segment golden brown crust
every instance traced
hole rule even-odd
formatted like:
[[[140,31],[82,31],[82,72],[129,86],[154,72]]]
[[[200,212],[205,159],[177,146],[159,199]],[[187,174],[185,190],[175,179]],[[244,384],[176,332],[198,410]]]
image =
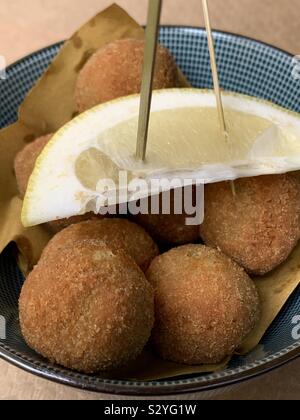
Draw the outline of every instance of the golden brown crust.
[[[262,275],[270,271],[285,261],[297,243],[300,237],[300,185],[291,175],[274,175],[242,179],[235,181],[236,197],[233,196],[230,185],[224,182],[205,186],[205,219],[200,228],[200,235],[206,244],[218,248],[226,254],[234,259],[250,273]]]
[[[186,226],[186,215],[173,215],[175,214],[167,215],[150,215],[138,215],[133,219],[139,224],[154,238],[159,242],[176,245],[180,245],[189,243],[193,243],[199,240],[199,226]]]
[[[50,135],[43,136],[37,139],[31,143],[25,146],[17,155],[15,159],[14,165],[15,173],[17,179],[17,183],[20,195],[24,198],[27,188],[29,179],[32,173],[37,159],[44,148],[50,140],[54,134],[48,134]]]
[[[22,290],[19,304],[21,329],[25,339],[29,346],[45,357],[68,368],[88,373],[109,369],[124,365],[138,355],[148,341],[153,323],[153,291],[142,272],[131,258],[120,252],[112,252],[106,245],[91,241],[84,241],[73,246],[64,247],[55,258],[42,259],[27,279]]]
[[[153,342],[158,353],[165,359],[180,363],[191,364],[197,364],[218,363],[232,354],[254,327],[260,315],[258,294],[254,284],[243,269],[219,251],[200,245],[187,245],[172,250],[156,258],[152,263],[147,273],[147,278],[153,286],[155,291],[155,326],[153,332]]]
[[[144,41],[131,39],[125,39],[109,44],[101,49],[92,56],[80,72],[77,80],[75,94],[75,99],[78,111],[83,112],[99,104],[104,103],[117,98],[140,92],[141,84],[142,67],[144,56]],[[178,83],[178,74],[176,65],[174,59],[166,48],[159,46],[157,54],[156,69],[154,80],[154,89],[159,89],[177,87]]]
[[[173,245],[182,245],[190,243],[198,242],[200,238],[199,235],[199,226],[187,225],[186,220],[189,216],[184,212],[181,214],[175,214],[174,207],[174,190],[172,190],[170,197],[171,199],[170,204],[171,214],[161,214],[157,215],[153,214],[140,214],[134,217],[133,220],[144,228],[156,241]],[[160,208],[162,208],[162,199],[163,195],[159,195]],[[149,209],[151,205],[151,199],[149,199]],[[193,198],[195,201],[195,194]],[[196,205],[196,202],[192,203]]]
[[[90,212],[83,215],[75,216],[69,217],[71,218],[66,218],[52,221],[47,223],[47,225],[53,233],[58,233],[70,226],[87,221],[98,220],[102,220],[103,216],[99,215],[95,215],[95,214]]]
[[[42,258],[49,258],[49,256],[56,255],[66,246],[75,242],[85,240],[97,240],[105,242],[113,251],[121,250],[131,256],[143,271],[147,270],[151,262],[159,253],[158,247],[147,233],[139,226],[124,219],[105,219],[101,220],[92,220],[72,225],[59,233],[49,242],[43,253]]]

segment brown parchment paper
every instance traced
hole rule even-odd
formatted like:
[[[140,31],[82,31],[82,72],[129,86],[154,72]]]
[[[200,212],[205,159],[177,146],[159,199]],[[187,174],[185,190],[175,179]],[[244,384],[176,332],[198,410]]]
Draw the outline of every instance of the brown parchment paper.
[[[18,195],[13,168],[14,159],[18,151],[22,149],[26,143],[32,141],[38,136],[56,131],[76,115],[73,96],[75,83],[78,72],[90,56],[99,48],[112,41],[128,37],[139,39],[144,38],[144,30],[122,9],[118,5],[113,5],[97,15],[73,35],[64,45],[58,55],[43,76],[26,97],[19,111],[19,119],[17,123],[0,131],[0,253],[10,242],[15,242],[20,252],[19,264],[25,275],[38,260],[43,249],[52,235],[42,226],[26,229],[22,225],[20,219],[22,202]],[[287,301],[289,297],[299,284],[300,276],[300,246],[299,245],[286,263],[270,275],[255,280],[261,297],[262,305],[262,315],[261,320],[257,327],[239,349],[239,354],[245,354],[255,348],[268,328]],[[148,348],[132,365],[118,372],[109,372],[109,377],[143,380],[154,380],[192,374],[211,372],[224,369],[228,363],[228,359],[218,365],[196,366],[187,366],[164,361],[158,357]],[[190,85],[179,69],[181,87]],[[106,378],[106,374],[100,375]]]

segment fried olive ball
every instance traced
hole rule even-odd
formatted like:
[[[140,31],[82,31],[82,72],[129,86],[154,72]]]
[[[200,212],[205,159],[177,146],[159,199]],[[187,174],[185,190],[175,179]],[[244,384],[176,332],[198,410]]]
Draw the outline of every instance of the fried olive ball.
[[[99,50],[90,58],[81,70],[77,79],[75,93],[75,100],[78,112],[83,112],[97,105],[117,98],[126,96],[140,92],[141,85],[145,43],[141,40],[129,39],[124,39],[109,44]],[[155,89],[173,88],[178,86],[178,71],[174,59],[168,50],[162,46],[158,46],[156,67],[153,85]]]
[[[73,246],[65,246],[55,258],[43,258],[28,277],[22,289],[19,305],[21,330],[28,345],[44,357],[67,368],[87,373],[93,373],[122,366],[135,359],[142,351],[150,336],[154,318],[153,290],[142,272],[132,259],[121,252],[113,252],[102,242],[84,241]]]
[[[70,244],[85,240],[97,240],[105,242],[113,251],[121,250],[128,254],[134,259],[137,264],[143,271],[147,270],[151,262],[159,253],[158,247],[147,233],[139,226],[124,219],[105,219],[101,220],[92,220],[72,225],[58,233],[48,244],[43,253],[42,258],[48,258],[51,256],[55,256],[66,246]]]
[[[103,216],[94,214],[95,213],[90,212],[83,215],[75,216],[69,217],[71,218],[66,218],[52,221],[47,223],[47,227],[49,228],[52,233],[56,234],[70,226],[87,221],[98,221],[103,219]]]
[[[208,245],[218,248],[245,268],[250,274],[263,275],[269,272],[286,260],[300,238],[300,185],[295,178],[289,175],[272,175],[236,180],[235,184],[236,196],[233,195],[229,183],[224,182],[205,186],[205,219],[200,228],[200,234],[204,242]]]
[[[45,147],[52,138],[53,134],[49,134],[41,137],[30,143],[23,148],[17,155],[15,159],[14,166],[17,183],[20,195],[24,197],[26,192],[29,180],[34,168],[37,159]]]
[[[181,214],[175,214],[174,203],[174,189],[171,193],[171,203],[170,207],[171,211],[170,214],[163,214],[163,211],[159,214],[152,214],[149,210],[149,214],[140,214],[134,217],[133,220],[144,228],[156,241],[170,245],[182,245],[199,241],[199,225],[187,225],[186,219],[194,216],[189,216],[184,212]],[[163,195],[161,194],[159,198],[161,210],[162,199]],[[149,201],[149,209],[150,205],[150,198]]]
[[[260,316],[260,304],[257,290],[253,282],[241,267],[219,251],[202,245],[187,245],[174,249],[156,258],[152,263],[147,273],[147,278],[154,288],[155,292],[155,324],[152,337],[155,348],[162,358],[172,361],[192,365],[221,363],[226,357],[231,356],[257,323]]]

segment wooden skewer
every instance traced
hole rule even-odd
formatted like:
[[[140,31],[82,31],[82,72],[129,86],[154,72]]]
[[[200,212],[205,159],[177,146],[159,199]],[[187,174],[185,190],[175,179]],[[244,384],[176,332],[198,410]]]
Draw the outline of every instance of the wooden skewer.
[[[149,0],[146,34],[144,59],[140,106],[139,117],[137,140],[136,157],[139,160],[144,161],[146,157],[150,112],[151,108],[152,94],[153,78],[154,74],[157,48],[158,38],[158,33],[161,13],[162,5],[162,0]]]
[[[211,26],[208,5],[207,0],[202,0],[202,3],[205,23],[207,34],[211,65],[213,80],[214,88],[216,99],[220,125],[223,135],[227,138],[228,135],[227,130],[224,113],[221,94],[219,79],[215,51],[213,38]]]
[[[208,4],[207,0],[202,0],[202,2],[204,17],[207,34],[211,65],[213,79],[214,89],[217,105],[219,119],[221,132],[224,135],[226,142],[228,138],[228,133],[227,129],[222,100],[219,78],[214,45],[209,13]],[[236,194],[235,186],[234,181],[230,181],[231,188],[233,196],[237,195]]]

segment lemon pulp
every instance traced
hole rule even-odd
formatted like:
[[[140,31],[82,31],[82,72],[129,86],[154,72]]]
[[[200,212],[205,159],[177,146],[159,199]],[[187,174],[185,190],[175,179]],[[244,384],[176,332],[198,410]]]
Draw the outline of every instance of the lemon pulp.
[[[226,110],[225,115],[228,133],[228,138],[224,137],[220,131],[217,111],[212,108],[201,108],[191,107],[187,108],[170,109],[152,113],[150,121],[146,161],[142,165],[135,160],[136,136],[138,124],[137,116],[121,123],[100,134],[97,140],[98,149],[92,148],[82,153],[78,158],[76,164],[76,173],[82,184],[88,188],[95,189],[98,181],[104,177],[109,177],[118,183],[118,170],[125,170],[133,175],[140,176],[146,173],[153,173],[165,171],[182,170],[190,171],[195,170],[202,165],[223,164],[234,162],[245,162],[255,158],[263,148],[264,157],[283,157],[286,153],[289,140],[274,123],[261,117],[233,110]],[[296,145],[300,153],[299,141]],[[270,138],[268,143],[268,132]]]

